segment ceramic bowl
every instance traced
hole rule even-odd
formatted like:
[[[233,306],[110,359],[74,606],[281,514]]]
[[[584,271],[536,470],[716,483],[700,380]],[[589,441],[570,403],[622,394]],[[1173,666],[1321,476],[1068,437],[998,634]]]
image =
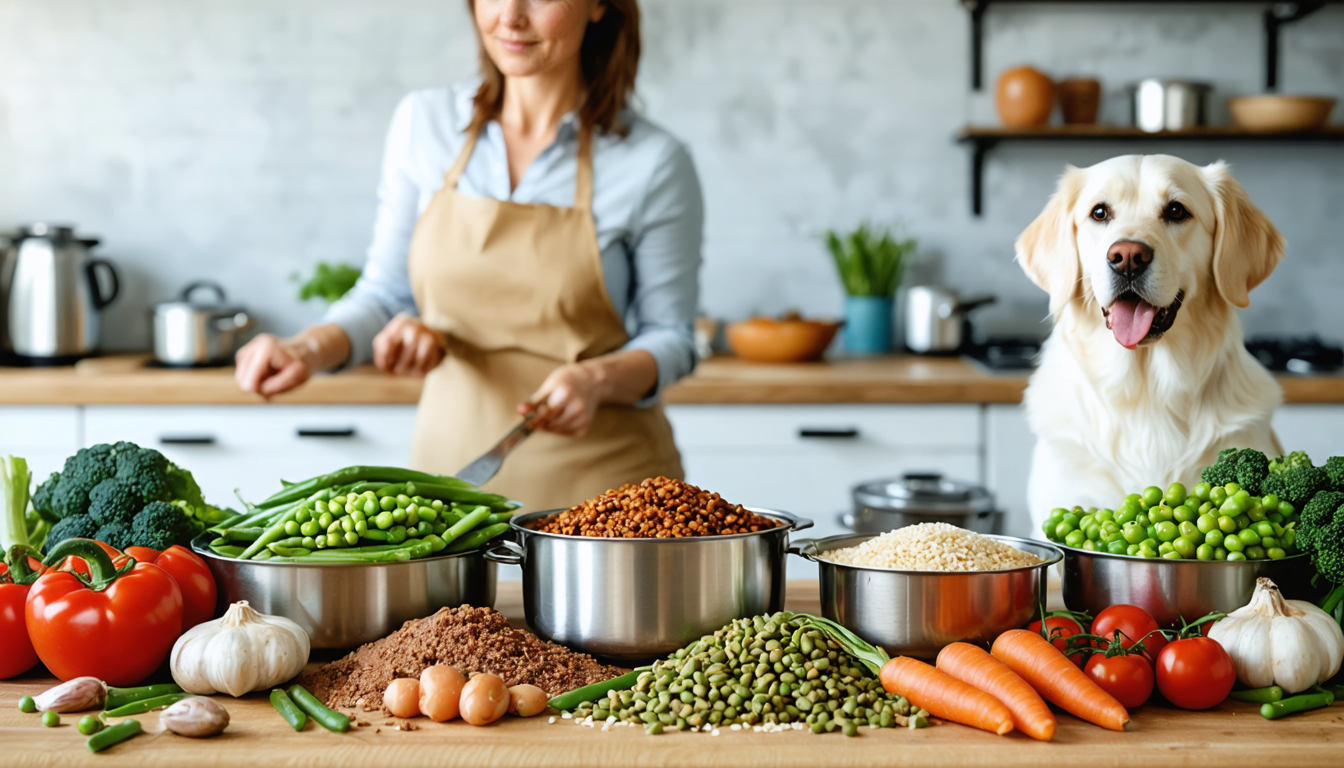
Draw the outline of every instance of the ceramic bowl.
[[[752,362],[773,363],[801,362],[819,359],[833,340],[842,323],[831,321],[820,321],[793,319],[752,318],[727,324],[725,331],[729,344],[737,355]]]
[[[1235,123],[1244,130],[1260,133],[1280,133],[1318,130],[1325,125],[1336,102],[1335,98],[1327,97],[1268,95],[1241,97],[1229,100],[1228,107]]]

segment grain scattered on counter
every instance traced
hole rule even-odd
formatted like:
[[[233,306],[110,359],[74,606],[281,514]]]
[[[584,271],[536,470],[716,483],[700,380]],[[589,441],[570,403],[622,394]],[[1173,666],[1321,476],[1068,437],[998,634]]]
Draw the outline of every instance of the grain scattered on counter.
[[[450,664],[467,676],[480,671],[496,674],[509,686],[527,683],[537,686],[551,696],[619,676],[626,670],[597,662],[591,657],[542,640],[527,630],[512,628],[505,617],[493,609],[464,606],[442,609],[427,618],[409,621],[391,635],[363,646],[337,661],[331,662],[303,676],[301,683],[329,706],[383,710],[383,693],[394,678],[418,678],[423,669],[436,664]]]
[[[849,565],[900,570],[933,571],[994,571],[1037,565],[1041,562],[1038,557],[976,533],[944,523],[921,523],[887,532],[853,547],[828,551],[819,556],[824,560]]]

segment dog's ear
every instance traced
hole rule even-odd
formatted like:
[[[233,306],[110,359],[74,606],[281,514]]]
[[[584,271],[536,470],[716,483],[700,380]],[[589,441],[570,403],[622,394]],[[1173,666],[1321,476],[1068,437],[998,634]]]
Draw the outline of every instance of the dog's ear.
[[[1214,253],[1212,266],[1216,287],[1225,300],[1242,309],[1249,305],[1249,292],[1267,278],[1284,256],[1285,244],[1283,237],[1262,211],[1253,204],[1240,184],[1232,178],[1225,163],[1220,161],[1202,169],[1215,203]]]
[[[1076,227],[1070,218],[1085,178],[1084,172],[1070,165],[1060,179],[1055,193],[1034,222],[1025,229],[1016,242],[1016,258],[1032,281],[1049,294],[1051,314],[1057,314],[1060,309],[1080,294],[1081,265],[1076,240]]]

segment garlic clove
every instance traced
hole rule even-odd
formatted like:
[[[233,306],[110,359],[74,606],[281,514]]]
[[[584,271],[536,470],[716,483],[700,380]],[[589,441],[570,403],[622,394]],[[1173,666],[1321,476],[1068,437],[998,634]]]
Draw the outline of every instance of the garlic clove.
[[[181,700],[169,707],[160,714],[160,722],[169,730],[180,735],[195,738],[213,736],[222,732],[230,723],[230,716],[224,707],[211,699],[200,697],[194,697]]]
[[[87,676],[73,679],[58,685],[33,698],[39,711],[62,713],[80,712],[101,709],[106,698],[107,686],[96,677]]]
[[[1299,693],[1310,688],[1320,680],[1320,658],[1322,650],[1311,628],[1297,621],[1279,621],[1273,623],[1273,628],[1269,635],[1269,644],[1264,646],[1272,652],[1265,654],[1272,659],[1273,679],[1284,691],[1286,695]],[[1273,649],[1291,649],[1292,652],[1274,652]]]

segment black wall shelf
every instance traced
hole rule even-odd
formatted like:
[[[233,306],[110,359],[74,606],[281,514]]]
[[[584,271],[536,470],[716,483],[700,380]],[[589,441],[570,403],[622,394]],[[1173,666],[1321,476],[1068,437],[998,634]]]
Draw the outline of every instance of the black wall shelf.
[[[1227,5],[1263,5],[1265,90],[1273,92],[1278,86],[1280,32],[1283,25],[1302,19],[1327,5],[1344,3],[1344,0],[1303,0],[1296,2],[1269,2],[1265,0],[1173,0],[1167,3],[1156,0],[960,0],[970,14],[970,69],[972,90],[979,91],[983,86],[983,17],[991,5],[1012,5],[1054,3],[1059,4],[1103,4],[1132,7],[1138,5],[1167,6],[1174,5],[1206,6]]]
[[[983,167],[986,154],[1003,142],[1043,142],[1068,143],[1097,142],[1151,143],[1158,142],[1238,142],[1268,144],[1273,143],[1344,143],[1344,126],[1331,126],[1319,131],[1275,134],[1253,133],[1233,127],[1208,127],[1176,132],[1145,133],[1137,128],[1099,125],[1064,125],[1015,129],[999,127],[966,127],[958,135],[956,139],[972,148],[971,179],[971,208],[973,215],[980,216],[983,211]]]

